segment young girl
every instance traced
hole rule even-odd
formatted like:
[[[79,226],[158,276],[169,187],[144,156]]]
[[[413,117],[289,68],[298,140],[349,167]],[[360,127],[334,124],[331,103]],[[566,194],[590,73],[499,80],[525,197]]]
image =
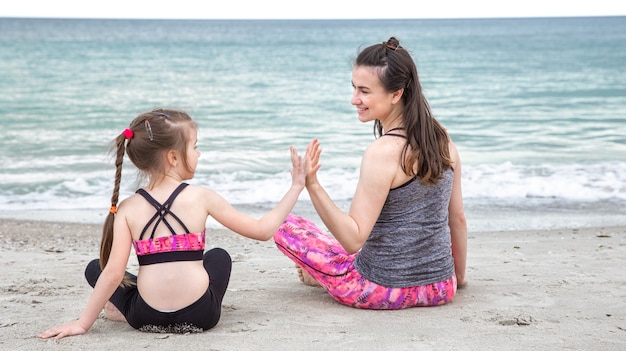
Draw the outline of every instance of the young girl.
[[[342,304],[362,309],[398,309],[416,306],[430,306],[448,303],[456,293],[457,287],[465,285],[466,243],[466,227],[461,190],[461,161],[456,148],[446,131],[432,115],[419,83],[416,67],[409,53],[392,37],[388,41],[368,47],[358,55],[352,71],[353,94],[351,103],[356,107],[360,122],[374,121],[374,134],[380,136],[366,150],[362,159],[359,181],[348,214],[341,211],[333,202],[317,179],[321,149],[318,140],[309,143],[305,157],[306,187],[316,210],[334,238],[322,233],[312,222],[291,214],[273,237],[278,248],[297,264],[302,282],[323,286],[332,297]]]
[[[182,181],[193,178],[200,154],[196,149],[197,135],[196,125],[185,112],[173,110],[155,110],[139,115],[115,140],[117,146],[115,183],[110,212],[104,224],[99,259],[88,264],[85,275],[94,290],[79,320],[51,328],[40,334],[41,338],[62,337],[86,333],[104,308],[106,316],[112,319],[125,320],[134,328],[147,331],[185,332],[202,331],[215,327],[220,317],[222,300],[228,285],[232,263],[228,252],[218,248],[204,252],[205,240],[205,224],[209,215],[231,230],[246,237],[258,240],[269,240],[292,209],[304,187],[305,178],[301,158],[291,146],[292,186],[274,209],[258,220],[237,211],[221,196],[206,188],[188,185]],[[136,167],[148,178],[148,185],[117,205],[120,185],[122,164],[125,152]],[[132,245],[135,250],[140,265],[137,277],[125,271]]]

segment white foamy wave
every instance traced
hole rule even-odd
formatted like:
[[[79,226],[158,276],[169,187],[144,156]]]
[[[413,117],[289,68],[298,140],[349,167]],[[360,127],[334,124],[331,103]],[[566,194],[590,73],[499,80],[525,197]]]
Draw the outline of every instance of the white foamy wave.
[[[502,200],[508,203],[520,202],[530,198],[541,199],[552,199],[558,202],[589,202],[607,200],[626,201],[626,162],[586,164],[563,164],[521,165],[508,163],[497,164],[464,165],[462,182],[465,202],[495,201]],[[45,176],[42,181],[35,181],[36,176],[25,176],[30,181],[28,185],[12,182],[0,184],[0,210],[40,210],[97,209],[108,208],[113,185],[111,172],[87,172],[78,174],[63,174],[56,182]],[[229,172],[201,174],[188,183],[211,188],[234,205],[265,205],[278,202],[291,185],[291,177],[288,171],[270,174],[245,171]],[[358,169],[331,168],[320,170],[318,177],[333,200],[347,202],[352,198],[358,181]],[[127,171],[122,182],[120,200],[130,195],[135,191],[135,174]],[[303,191],[299,200],[309,200],[307,192]]]
[[[463,166],[463,194],[468,200],[490,198],[510,200],[530,198],[548,198],[577,201],[594,201],[611,199],[626,200],[626,162],[619,162],[588,164],[564,164],[518,165],[508,162],[496,165],[492,164],[469,166]]]
[[[87,209],[98,209],[110,203],[111,189],[112,185],[110,181],[101,177],[90,178],[77,176],[75,178],[56,182],[50,182],[30,183],[28,187],[16,187],[7,189],[3,189],[3,193],[0,199],[0,210],[50,210]]]

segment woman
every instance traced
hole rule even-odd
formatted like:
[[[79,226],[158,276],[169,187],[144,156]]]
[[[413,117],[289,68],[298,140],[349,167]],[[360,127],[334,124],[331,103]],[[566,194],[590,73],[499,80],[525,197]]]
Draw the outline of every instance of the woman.
[[[461,190],[461,162],[457,149],[444,128],[432,115],[420,85],[415,64],[409,53],[392,37],[386,42],[368,47],[357,56],[352,73],[353,96],[351,103],[356,107],[360,122],[374,121],[375,135],[380,136],[365,151],[362,160],[358,185],[347,215],[337,207],[317,179],[321,150],[319,141],[315,139],[308,146],[305,157],[306,187],[316,211],[333,236],[329,236],[319,230],[310,221],[291,214],[273,237],[278,248],[297,264],[301,281],[324,287],[333,298],[345,305],[366,309],[394,309],[445,304],[453,298],[458,287],[466,284],[465,272],[467,232]]]

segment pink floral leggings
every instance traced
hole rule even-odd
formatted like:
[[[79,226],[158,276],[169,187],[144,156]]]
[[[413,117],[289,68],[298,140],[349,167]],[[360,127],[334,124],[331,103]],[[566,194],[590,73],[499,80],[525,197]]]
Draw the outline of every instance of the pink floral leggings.
[[[442,305],[452,300],[456,292],[457,284],[455,275],[444,281],[425,285],[401,288],[392,288],[379,285],[362,277],[353,264],[356,254],[348,254],[336,239],[323,232],[313,223],[301,217],[291,214],[279,228],[273,237],[279,250],[307,272],[337,301],[342,304],[361,309],[392,310],[410,307],[420,307]]]

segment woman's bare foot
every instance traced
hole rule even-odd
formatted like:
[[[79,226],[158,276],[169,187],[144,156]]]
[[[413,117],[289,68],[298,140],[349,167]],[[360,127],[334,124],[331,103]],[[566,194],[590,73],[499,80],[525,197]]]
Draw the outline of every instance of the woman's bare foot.
[[[306,285],[313,286],[320,286],[320,283],[315,280],[309,273],[302,269],[302,267],[296,265],[296,267],[300,281]]]
[[[127,322],[127,321],[124,316],[119,310],[119,309],[110,302],[107,302],[104,307],[105,318],[109,319],[110,320],[122,322]]]

